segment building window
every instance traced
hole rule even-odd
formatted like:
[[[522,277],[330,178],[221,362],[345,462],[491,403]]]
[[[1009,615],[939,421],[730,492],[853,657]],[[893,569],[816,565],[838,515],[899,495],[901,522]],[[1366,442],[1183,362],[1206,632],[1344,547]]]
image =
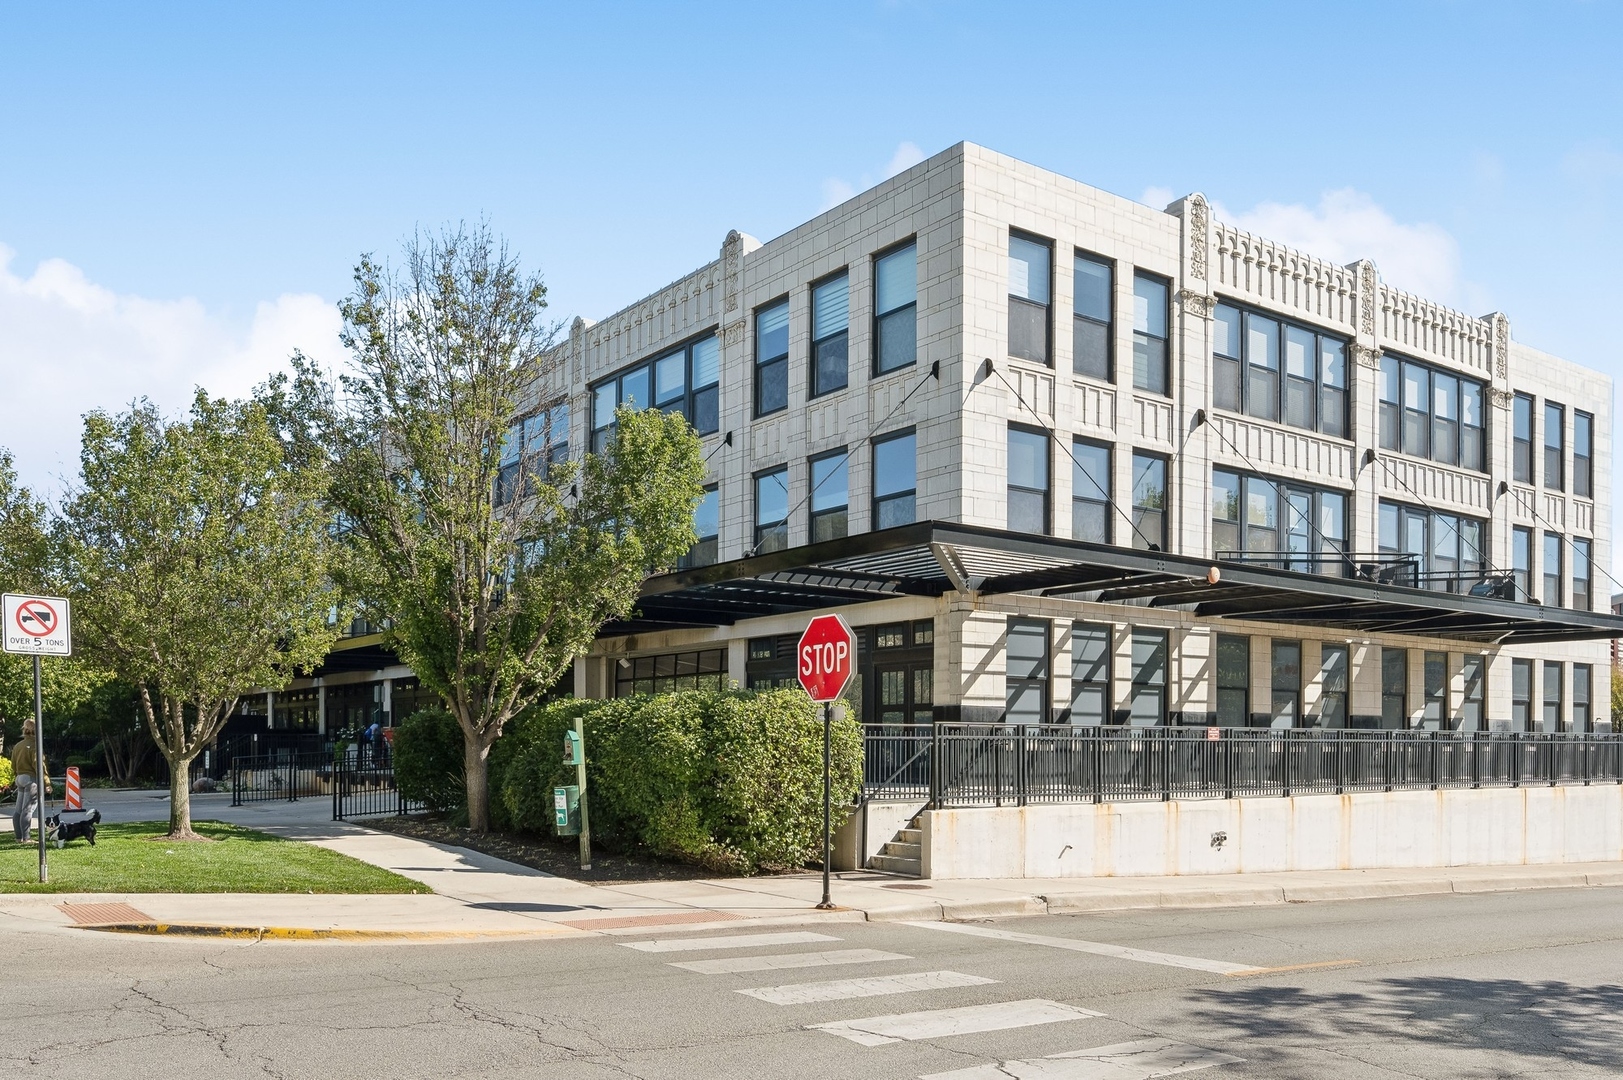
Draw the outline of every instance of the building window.
[[[1590,414],[1574,410],[1573,491],[1575,495],[1587,498],[1593,498],[1593,418]]]
[[[1576,733],[1591,733],[1593,725],[1591,709],[1592,675],[1592,665],[1574,663],[1572,669],[1572,689],[1571,730]]]
[[[873,521],[876,530],[912,523],[916,520],[916,435],[910,431],[899,435],[889,436],[874,442],[873,476]]]
[[[1104,625],[1077,622],[1072,626],[1071,723],[1082,726],[1097,726],[1112,722],[1110,682],[1111,666],[1111,627]]]
[[[1592,542],[1587,539],[1574,539],[1572,543],[1571,608],[1586,611],[1592,610],[1591,582],[1592,572]]]
[[[1166,716],[1166,693],[1168,658],[1168,635],[1166,631],[1138,630],[1132,635],[1132,681],[1129,714],[1130,724],[1135,727],[1148,727],[1164,724]]]
[[[845,388],[849,380],[849,276],[845,272],[812,288],[812,382],[811,393],[813,397]]]
[[[1533,660],[1524,658],[1513,658],[1511,662],[1511,731],[1525,732],[1534,730],[1531,708],[1532,700]]]
[[[1395,583],[1448,592],[1467,593],[1482,580],[1487,566],[1486,523],[1480,520],[1435,512],[1383,501],[1378,506],[1378,536],[1380,552],[1398,566]]]
[[[1515,481],[1532,484],[1534,479],[1533,474],[1533,399],[1528,394],[1516,393],[1513,400],[1513,477]]]
[[[1401,729],[1407,726],[1408,653],[1405,649],[1381,647],[1381,727],[1387,729]]]
[[[1546,403],[1544,411],[1544,442],[1543,483],[1545,488],[1551,490],[1565,490],[1564,463],[1564,406]]]
[[[1512,528],[1512,573],[1516,589],[1515,599],[1527,603],[1532,598],[1530,573],[1532,545],[1532,532],[1530,528],[1517,526]]]
[[[1155,455],[1135,452],[1133,456],[1133,518],[1134,532],[1133,547],[1153,551],[1167,550],[1166,478],[1167,462],[1165,458]]]
[[[679,562],[679,568],[684,569],[713,565],[718,561],[719,511],[719,493],[717,485],[709,485],[703,489],[703,495],[695,507],[693,521],[697,539],[693,547]]]
[[[1243,559],[1303,572],[1343,575],[1347,568],[1346,495],[1339,493],[1277,483],[1266,478],[1218,469],[1213,471],[1212,494],[1213,540],[1214,558]]]
[[[1113,271],[1111,262],[1098,257],[1077,252],[1074,258],[1073,370],[1077,374],[1109,381],[1113,376],[1113,339],[1112,322],[1113,300]]]
[[[1015,532],[1045,536],[1049,531],[1049,484],[1050,470],[1048,437],[1042,433],[1012,426],[1008,430],[1007,447],[1008,473],[1007,496],[1008,528]]]
[[[1250,724],[1249,688],[1250,684],[1250,638],[1240,635],[1218,634],[1216,638],[1217,661],[1216,668],[1216,724],[1227,727],[1244,727]]]
[[[1558,607],[1562,605],[1562,539],[1558,534],[1546,532],[1543,537],[1543,594],[1539,599],[1545,606]]]
[[[1073,509],[1072,536],[1076,539],[1105,544],[1111,543],[1111,452],[1109,447],[1076,439],[1073,444]]]
[[[753,552],[759,554],[781,550],[788,547],[788,468],[782,467],[755,475],[755,540]]]
[[[912,365],[916,361],[917,327],[917,268],[916,245],[910,244],[880,256],[875,262],[875,372],[881,374]]]
[[[848,471],[849,456],[847,450],[842,449],[811,459],[810,472],[811,541],[815,543],[845,537],[848,533],[848,512],[849,492]]]
[[[1381,359],[1380,396],[1380,440],[1382,447],[1481,472],[1487,469],[1485,453],[1485,421],[1482,384],[1387,354]]]
[[[638,364],[592,387],[592,450],[602,453],[613,427],[616,408],[622,405],[632,408],[654,407],[684,415],[700,435],[714,434],[719,428],[719,343],[715,334],[709,334],[647,362]]]
[[[1006,721],[1010,723],[1027,724],[1046,724],[1049,698],[1049,623],[1042,620],[1010,619],[1007,628],[1006,651],[1007,703]]]
[[[621,659],[616,665],[615,696],[624,698],[637,694],[667,693],[681,690],[723,690],[727,685],[726,649],[707,650]]]
[[[755,410],[755,416],[760,417],[785,409],[787,405],[789,334],[789,302],[784,300],[758,311],[756,315]]]
[[[1319,727],[1330,729],[1344,728],[1348,726],[1350,682],[1349,646],[1326,644],[1321,649]]]
[[[569,460],[570,406],[566,400],[517,422],[510,427],[504,439],[493,499],[495,506],[500,507],[519,497],[520,485],[527,487],[537,474],[550,478],[556,468]]]
[[[1283,419],[1289,425],[1345,438],[1347,431],[1347,389],[1346,342],[1308,328],[1219,304],[1214,313],[1214,405],[1272,421]]]
[[[1485,708],[1487,657],[1477,654],[1465,654],[1462,665],[1463,685],[1459,730],[1473,732],[1486,730],[1486,712]]]
[[[1050,364],[1049,343],[1052,251],[1048,243],[1011,234],[1009,240],[1009,287],[1008,350],[1011,357],[1046,365]]]
[[[1138,272],[1134,277],[1134,388],[1164,395],[1169,394],[1168,328],[1169,287],[1164,280]]]
[[[1542,730],[1549,733],[1561,731],[1563,695],[1562,690],[1563,674],[1561,662],[1542,661],[1543,687],[1543,721]]]
[[[1429,730],[1443,730],[1449,718],[1448,687],[1448,653],[1428,651],[1423,654],[1424,694],[1421,728]]]
[[[1297,641],[1273,640],[1271,644],[1271,698],[1270,727],[1278,729],[1298,726],[1300,712],[1301,670],[1301,643]]]

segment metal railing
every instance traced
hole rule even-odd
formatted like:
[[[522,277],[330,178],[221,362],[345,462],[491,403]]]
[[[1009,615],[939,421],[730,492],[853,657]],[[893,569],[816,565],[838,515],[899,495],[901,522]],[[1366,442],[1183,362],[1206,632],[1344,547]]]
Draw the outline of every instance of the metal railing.
[[[1623,783],[1623,735],[1477,732],[1080,727],[1057,725],[939,725],[915,728],[868,726],[865,736],[865,798],[922,797],[939,807],[1338,794],[1350,792]]]
[[[325,796],[331,787],[332,758],[324,752],[308,753],[286,753],[258,756],[233,756],[229,772],[233,807],[249,803],[273,801],[296,801],[300,799]]]
[[[386,754],[368,755],[358,747],[350,747],[334,760],[331,790],[333,805],[333,821],[360,817],[403,814],[424,809],[423,804],[407,800],[398,789],[391,755]]]

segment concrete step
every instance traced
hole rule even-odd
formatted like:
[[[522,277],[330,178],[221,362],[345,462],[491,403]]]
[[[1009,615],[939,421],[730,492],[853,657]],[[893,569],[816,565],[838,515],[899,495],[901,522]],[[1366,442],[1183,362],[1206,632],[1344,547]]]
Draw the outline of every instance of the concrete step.
[[[916,843],[906,843],[894,840],[886,843],[882,849],[881,854],[890,856],[917,860],[921,859],[921,845]]]
[[[922,830],[917,827],[910,827],[899,830],[894,839],[899,842],[917,845],[922,844]]]
[[[921,874],[921,861],[916,858],[908,858],[885,854],[880,854],[872,857],[870,864],[871,868],[880,871],[916,877]]]

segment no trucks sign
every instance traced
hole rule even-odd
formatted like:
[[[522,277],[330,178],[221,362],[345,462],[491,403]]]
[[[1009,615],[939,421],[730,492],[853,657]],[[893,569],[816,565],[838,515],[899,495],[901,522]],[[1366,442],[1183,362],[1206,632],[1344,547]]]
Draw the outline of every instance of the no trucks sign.
[[[39,656],[71,656],[71,623],[69,602],[62,598],[4,594],[0,616],[3,620],[3,652]]]

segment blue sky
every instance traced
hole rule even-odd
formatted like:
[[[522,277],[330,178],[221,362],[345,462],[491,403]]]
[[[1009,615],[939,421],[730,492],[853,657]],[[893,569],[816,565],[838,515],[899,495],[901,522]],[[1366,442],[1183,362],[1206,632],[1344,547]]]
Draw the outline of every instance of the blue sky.
[[[50,419],[46,436],[0,420],[24,478],[47,487],[73,464],[77,414],[145,393],[174,408],[194,383],[240,393],[295,345],[337,361],[332,309],[360,252],[392,253],[415,226],[485,216],[550,283],[556,315],[599,317],[711,258],[730,227],[768,239],[912,158],[966,138],[1136,199],[1202,191],[1229,216],[1341,262],[1372,255],[1388,279],[1476,313],[1506,310],[1521,341],[1623,375],[1613,334],[1623,181],[1622,7],[1615,3],[968,4],[897,1],[814,5],[462,4],[0,4],[0,377]]]

